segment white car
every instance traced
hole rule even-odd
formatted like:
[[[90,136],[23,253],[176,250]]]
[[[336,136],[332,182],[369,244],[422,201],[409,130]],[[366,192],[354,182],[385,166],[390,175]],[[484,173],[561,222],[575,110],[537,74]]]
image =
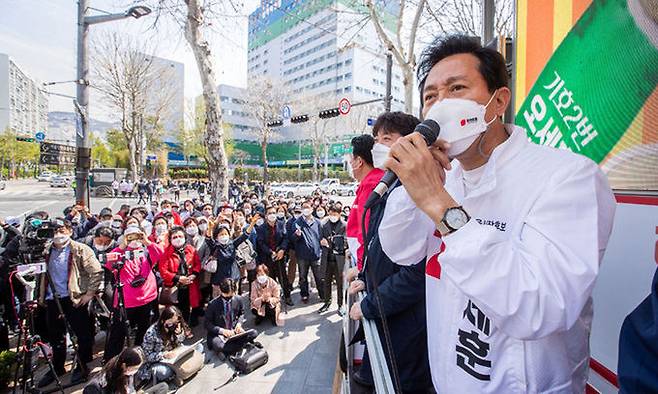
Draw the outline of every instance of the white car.
[[[270,188],[273,194],[278,195],[282,195],[287,198],[291,198],[298,193],[298,184],[294,183],[283,183],[281,184],[273,184]]]
[[[337,178],[326,178],[320,182],[319,186],[322,192],[333,195],[336,195],[338,191],[337,189],[340,187],[340,180]]]
[[[50,182],[50,187],[69,187],[72,183],[64,177],[58,175],[53,177],[52,178]]]
[[[37,179],[38,179],[39,182],[50,182],[51,180],[55,175],[54,173],[47,171],[45,171],[40,174]]]
[[[297,187],[297,195],[304,196],[302,197],[310,196],[317,191],[321,190],[318,184],[316,183],[300,183]]]
[[[340,196],[355,196],[356,190],[358,186],[358,183],[354,182],[350,183],[341,185],[336,188],[336,193]]]

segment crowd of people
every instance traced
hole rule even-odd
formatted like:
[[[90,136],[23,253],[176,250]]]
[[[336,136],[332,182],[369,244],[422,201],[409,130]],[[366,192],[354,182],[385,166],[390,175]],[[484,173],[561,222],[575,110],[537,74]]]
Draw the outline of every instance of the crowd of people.
[[[64,375],[67,327],[58,316],[62,312],[77,340],[79,363],[73,371],[72,382],[86,381],[96,330],[107,330],[103,361],[112,365],[115,358],[125,356],[121,353],[128,337],[132,346],[141,346],[143,360],[135,381],[154,386],[163,381],[175,383],[173,370],[162,360],[185,339],[193,338],[193,329],[203,317],[208,347],[222,354],[234,354],[245,342],[253,342],[257,334],[254,330],[243,330],[242,323],[251,315],[256,326],[266,321],[276,326],[283,326],[282,306],[294,306],[291,293],[297,279],[302,303],[321,302],[318,312],[323,313],[330,309],[332,300],[332,282],[338,284],[338,313],[342,315],[342,272],[346,254],[345,223],[351,209],[317,191],[312,196],[287,198],[264,193],[260,183],[252,187],[231,180],[229,197],[215,206],[206,200],[202,183],[195,185],[196,197],[178,201],[179,185],[171,181],[159,202],[147,192],[162,186],[162,182],[138,182],[136,204],[123,203],[116,212],[106,206],[93,215],[88,208],[76,205],[66,208],[60,217],[52,218],[42,210],[28,215],[21,229],[19,223],[3,223],[9,234],[2,257],[3,267],[23,263],[20,242],[43,222],[51,223],[54,228],[52,239],[48,239],[44,257],[52,286],[45,284],[40,294],[48,324],[38,330],[53,348],[54,373]],[[14,296],[22,297],[15,286],[13,292],[1,292],[5,307],[4,319],[17,330],[19,326],[12,302]],[[113,313],[111,318],[95,315],[87,305],[97,301],[98,294]],[[47,373],[37,385],[42,387],[54,382],[55,374]],[[312,286],[317,290],[317,298],[313,298]],[[146,202],[141,194],[145,184]],[[240,341],[228,340],[239,335]],[[56,296],[63,311],[55,302]]]
[[[357,321],[364,319],[375,321],[395,392],[585,393],[588,378],[589,342],[593,313],[592,291],[612,228],[616,203],[605,176],[594,162],[580,155],[529,143],[525,130],[501,120],[511,100],[506,64],[501,54],[465,36],[448,36],[435,41],[423,52],[418,67],[423,121],[403,112],[386,112],[377,118],[371,134],[354,137],[347,170],[359,183],[353,205],[345,206],[319,193],[289,199],[265,193],[261,188],[247,191],[232,181],[229,198],[215,205],[200,199],[139,201],[136,206],[122,205],[117,213],[106,207],[95,216],[82,206],[69,207],[58,220],[47,259],[50,283],[40,291],[50,323],[44,335],[53,348],[55,371],[63,374],[66,345],[64,324],[57,320],[56,297],[78,341],[79,367],[72,378],[84,380],[84,363],[90,361],[94,319],[84,307],[102,288],[113,311],[122,311],[134,328],[134,345],[143,348],[138,354],[122,346],[130,329],[120,318],[102,322],[109,330],[103,373],[93,381],[95,387],[132,386],[143,381],[156,392],[159,384],[177,379],[168,361],[202,318],[208,347],[226,356],[256,339],[257,331],[243,327],[250,311],[256,325],[266,321],[278,326],[284,323],[280,308],[294,304],[291,295],[296,279],[302,304],[315,299],[308,276],[311,270],[322,314],[332,308],[333,283],[337,284],[337,312]],[[622,392],[653,392],[623,387],[656,387],[652,350],[655,334],[633,321],[623,326],[619,368]],[[10,261],[19,255],[18,240],[40,220],[48,220],[46,212],[31,213],[2,256]],[[351,380],[368,389],[375,386],[369,359],[372,344],[366,343],[363,361]],[[348,293],[366,292],[364,297],[343,308],[343,276],[349,284]],[[360,329],[350,343],[364,339]],[[650,301],[641,312],[650,315]],[[345,258],[355,266],[346,270]],[[392,170],[398,180],[384,174]]]

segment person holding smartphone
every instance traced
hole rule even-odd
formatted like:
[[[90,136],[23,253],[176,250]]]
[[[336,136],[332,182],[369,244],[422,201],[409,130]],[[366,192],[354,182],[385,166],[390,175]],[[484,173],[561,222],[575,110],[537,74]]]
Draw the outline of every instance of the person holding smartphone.
[[[105,267],[112,272],[116,282],[117,276],[123,285],[123,294],[126,316],[132,327],[136,328],[134,346],[140,346],[151,321],[151,312],[157,304],[158,289],[155,276],[153,272],[153,266],[157,264],[163,253],[162,247],[148,239],[139,227],[130,226],[126,230],[121,244],[107,255]],[[104,361],[108,361],[122,350],[127,333],[125,322],[121,318],[118,302],[118,292],[115,290],[113,298],[113,317],[104,355]]]

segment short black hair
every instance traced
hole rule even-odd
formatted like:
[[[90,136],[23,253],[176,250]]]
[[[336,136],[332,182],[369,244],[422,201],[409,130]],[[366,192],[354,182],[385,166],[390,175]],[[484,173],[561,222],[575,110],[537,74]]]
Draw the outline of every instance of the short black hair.
[[[380,131],[396,132],[404,136],[411,134],[420,122],[420,120],[414,116],[400,111],[394,112],[385,112],[378,117],[373,127],[372,133],[375,138]]]
[[[114,233],[114,232],[110,227],[98,227],[94,233],[94,237],[97,237],[104,236],[108,238],[113,239],[115,234]]]
[[[431,69],[440,61],[450,56],[460,54],[471,54],[479,59],[479,71],[485,80],[490,93],[492,93],[497,89],[508,86],[508,76],[506,64],[502,55],[494,49],[482,46],[478,38],[471,37],[463,35],[449,35],[451,36],[437,37],[422,53],[418,64],[417,77],[421,98],[426,79]]]
[[[360,157],[367,163],[371,166],[373,165],[372,150],[375,142],[373,137],[367,134],[363,134],[352,138],[351,142],[353,155]]]
[[[234,291],[234,283],[233,279],[229,278],[226,278],[221,281],[219,285],[221,293],[228,294]]]
[[[329,206],[328,211],[330,212],[341,213],[341,208],[340,210],[336,204],[333,204]]]

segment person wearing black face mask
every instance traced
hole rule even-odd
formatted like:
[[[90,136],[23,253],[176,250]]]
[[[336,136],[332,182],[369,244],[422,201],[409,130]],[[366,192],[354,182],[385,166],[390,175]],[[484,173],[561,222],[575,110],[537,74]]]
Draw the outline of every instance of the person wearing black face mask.
[[[154,384],[161,382],[168,382],[174,379],[176,374],[173,368],[162,360],[175,358],[177,354],[177,349],[182,345],[185,338],[185,333],[188,328],[183,320],[181,313],[175,306],[166,306],[162,311],[158,321],[149,327],[144,337],[144,340],[141,346],[144,353],[144,363],[137,374],[141,381],[146,381],[150,380]]]
[[[234,284],[232,279],[226,278],[220,284],[221,296],[216,298],[211,301],[207,308],[205,316],[204,324],[207,331],[207,342],[211,349],[219,353],[227,356],[235,353],[242,349],[246,343],[253,342],[258,334],[253,328],[246,331],[241,327],[244,320],[244,310],[241,297],[234,294]],[[233,340],[228,339],[237,335],[241,335]]]

